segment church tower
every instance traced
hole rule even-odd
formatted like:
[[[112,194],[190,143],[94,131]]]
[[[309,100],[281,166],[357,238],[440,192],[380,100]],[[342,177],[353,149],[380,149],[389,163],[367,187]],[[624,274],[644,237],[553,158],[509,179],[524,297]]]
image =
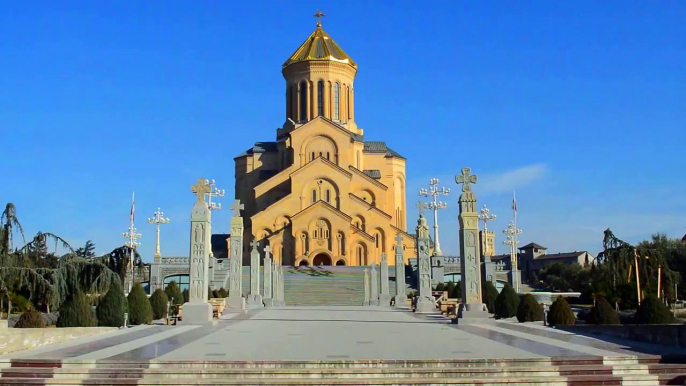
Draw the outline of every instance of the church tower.
[[[355,121],[354,82],[358,66],[322,28],[320,11],[317,27],[283,64],[281,69],[286,85],[285,102],[286,122],[277,130],[275,142],[256,142],[254,146],[235,158],[236,172],[236,198],[245,204],[244,262],[248,261],[247,241],[256,240],[264,246],[270,245],[275,260],[284,265],[369,265],[373,262],[380,263],[381,253],[395,254],[394,238],[399,234],[403,237],[406,259],[414,255],[414,237],[406,232],[405,165],[407,160],[381,141],[367,141]]]

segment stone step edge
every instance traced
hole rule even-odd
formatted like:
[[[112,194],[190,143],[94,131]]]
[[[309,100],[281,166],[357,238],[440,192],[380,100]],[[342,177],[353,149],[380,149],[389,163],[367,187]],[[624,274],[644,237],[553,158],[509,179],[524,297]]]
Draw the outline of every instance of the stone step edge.
[[[513,373],[556,373],[561,376],[582,373],[588,374],[626,372],[649,372],[654,369],[654,374],[681,372],[686,374],[686,364],[622,364],[618,365],[572,365],[529,367],[419,367],[415,368],[407,367],[369,368],[318,368],[314,369],[282,368],[269,369],[261,368],[133,368],[101,367],[68,367],[56,368],[34,367],[15,367],[0,369],[0,374],[12,377],[20,376],[14,374],[32,374],[36,377],[53,375],[86,374],[92,376],[99,374],[114,374],[128,371],[143,376],[147,375],[190,374],[239,374],[252,375],[267,374],[271,377],[281,374],[299,374],[306,373],[311,375],[352,374],[382,374],[393,373],[397,374],[410,373],[453,373],[482,375],[486,374]]]
[[[4,378],[0,378],[0,385],[109,385],[237,385],[370,385],[435,385],[439,384],[462,385],[504,385],[517,386],[535,385],[550,386],[599,385],[603,384],[610,385],[634,384],[638,385],[649,384],[666,384],[675,380],[672,374],[666,375],[628,375],[624,376],[610,375],[602,375],[566,376],[533,378],[528,377],[486,378],[473,379],[465,378],[393,378],[341,379],[312,379],[308,378],[292,379],[254,379],[246,381],[245,379],[201,379],[190,382],[186,379],[166,379],[162,382],[158,379],[112,379],[108,378],[75,380],[71,379]]]

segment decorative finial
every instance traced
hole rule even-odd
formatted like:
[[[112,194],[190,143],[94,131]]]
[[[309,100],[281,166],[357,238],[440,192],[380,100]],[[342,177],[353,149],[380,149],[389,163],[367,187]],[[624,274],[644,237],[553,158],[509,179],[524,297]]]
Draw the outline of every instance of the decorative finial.
[[[313,16],[318,18],[317,27],[321,27],[321,18],[325,16],[326,15],[322,13],[320,9],[318,9],[317,13],[313,15]]]

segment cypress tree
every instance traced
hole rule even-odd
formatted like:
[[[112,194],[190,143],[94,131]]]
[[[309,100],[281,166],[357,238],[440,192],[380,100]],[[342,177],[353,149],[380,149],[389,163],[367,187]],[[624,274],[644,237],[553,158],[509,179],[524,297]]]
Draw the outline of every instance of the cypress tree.
[[[151,324],[153,319],[152,309],[149,301],[140,283],[136,282],[128,296],[129,322],[132,325]]]
[[[548,312],[547,319],[548,326],[565,325],[575,325],[575,316],[568,302],[560,295],[551,306]]]
[[[153,319],[162,319],[167,317],[168,299],[166,293],[161,289],[156,289],[153,293],[149,299],[153,315]]]
[[[543,311],[541,306],[531,294],[526,294],[521,300],[517,309],[517,318],[520,323],[526,322],[543,321]]]
[[[504,287],[496,298],[494,306],[495,310],[495,314],[496,318],[500,319],[509,318],[516,316],[517,310],[520,301],[517,294],[509,283],[506,283]]]
[[[643,299],[635,315],[635,319],[636,324],[668,324],[674,322],[674,317],[668,307],[653,295],[649,295]]]
[[[589,322],[593,324],[600,325],[610,325],[619,324],[619,317],[617,313],[605,298],[597,296],[595,300],[595,305],[591,310],[589,316]]]
[[[451,293],[450,294],[450,298],[461,300],[461,294],[462,296],[461,287],[461,281],[458,281],[455,285]]]
[[[495,302],[498,295],[498,291],[491,281],[485,281],[482,285],[482,300],[486,305],[490,314],[495,312]]]
[[[88,298],[81,292],[76,292],[69,297],[61,306],[59,312],[59,317],[56,324],[56,327],[94,327],[97,325],[97,321],[93,312]]]
[[[14,328],[45,328],[46,324],[41,313],[32,307],[24,312],[14,326]]]
[[[126,299],[120,285],[112,285],[108,291],[97,306],[96,313],[99,326],[114,327],[120,327],[124,325],[125,314],[126,310]]]
[[[165,292],[169,301],[170,299],[174,305],[178,305],[182,304],[188,300],[184,301],[184,297],[178,285],[175,281],[171,281],[165,289]]]

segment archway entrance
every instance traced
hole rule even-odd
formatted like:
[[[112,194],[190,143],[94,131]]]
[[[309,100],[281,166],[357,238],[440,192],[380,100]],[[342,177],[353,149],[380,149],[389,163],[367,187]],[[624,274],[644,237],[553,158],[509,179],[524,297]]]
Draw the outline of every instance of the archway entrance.
[[[308,266],[309,264],[307,260],[305,259],[304,259],[299,262],[298,266]]]
[[[313,260],[313,265],[316,266],[328,266],[332,265],[332,262],[330,257],[326,254],[321,253],[321,254],[316,255]]]
[[[342,259],[341,259],[337,261],[335,265],[338,266],[344,266],[346,265],[344,260]]]

